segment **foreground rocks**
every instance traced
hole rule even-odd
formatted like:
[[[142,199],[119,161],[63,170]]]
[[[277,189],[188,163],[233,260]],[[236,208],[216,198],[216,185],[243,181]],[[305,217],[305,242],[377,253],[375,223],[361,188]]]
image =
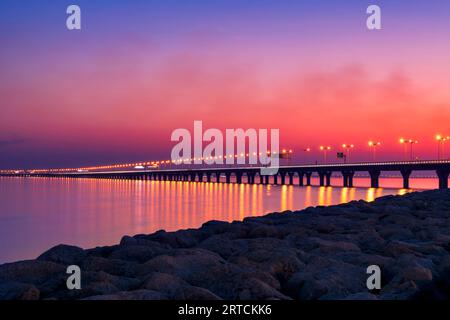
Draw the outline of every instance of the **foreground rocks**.
[[[73,246],[58,245],[33,260],[0,265],[0,299],[85,299],[94,300],[117,299],[307,299],[450,299],[450,190],[436,190],[397,196],[387,196],[370,203],[358,201],[336,206],[310,208],[296,212],[273,213],[263,217],[247,218],[242,222],[229,222],[209,221],[200,228],[169,233],[162,231],[149,235],[124,236],[119,245],[84,250]],[[82,269],[82,290],[67,290],[66,267],[75,264]],[[382,273],[382,289],[377,291],[369,291],[366,286],[368,265],[379,265]]]

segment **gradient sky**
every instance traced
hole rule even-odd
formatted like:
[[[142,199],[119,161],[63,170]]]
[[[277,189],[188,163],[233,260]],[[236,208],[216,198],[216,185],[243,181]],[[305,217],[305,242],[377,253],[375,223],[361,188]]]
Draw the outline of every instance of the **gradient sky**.
[[[418,139],[417,155],[423,158],[436,158],[435,133],[450,134],[450,2],[441,0],[378,1],[346,0],[177,0],[134,1],[118,0],[25,1],[1,0],[0,5],[0,168],[67,167],[170,158],[170,133],[177,128],[192,128],[194,120],[202,120],[206,128],[281,128],[281,145],[298,150],[310,145],[315,151],[320,144],[337,146],[346,143],[356,144],[353,159],[364,160],[371,157],[366,144],[369,138],[383,142],[378,158],[393,159],[402,158],[402,149],[397,142],[399,137]],[[82,11],[82,31],[68,31],[65,26],[66,9],[69,4],[78,4]],[[366,9],[369,4],[381,5],[383,31],[369,31],[366,27]]]

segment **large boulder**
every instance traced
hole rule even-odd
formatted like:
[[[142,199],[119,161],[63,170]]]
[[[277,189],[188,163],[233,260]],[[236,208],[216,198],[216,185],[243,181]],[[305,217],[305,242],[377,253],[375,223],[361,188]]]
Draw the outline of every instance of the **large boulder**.
[[[77,265],[87,256],[84,250],[78,247],[60,244],[50,249],[39,256],[36,260],[54,262],[60,264],[67,265],[65,266],[72,265]]]

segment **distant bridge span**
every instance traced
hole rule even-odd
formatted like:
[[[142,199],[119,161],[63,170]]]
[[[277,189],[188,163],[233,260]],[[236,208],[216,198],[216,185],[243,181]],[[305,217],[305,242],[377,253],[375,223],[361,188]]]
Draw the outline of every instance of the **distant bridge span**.
[[[423,160],[419,161],[405,161],[335,164],[279,166],[278,174],[273,175],[270,183],[269,176],[259,175],[261,167],[223,167],[164,169],[113,171],[71,172],[58,172],[32,173],[28,172],[1,174],[5,176],[25,176],[48,177],[89,178],[124,179],[154,180],[163,181],[198,181],[231,183],[233,175],[236,183],[243,183],[243,177],[246,177],[246,182],[250,184],[258,183],[263,184],[293,184],[294,176],[298,176],[299,186],[311,185],[311,177],[313,173],[318,174],[320,186],[330,186],[332,173],[341,173],[344,187],[353,187],[353,179],[356,172],[368,172],[371,182],[371,187],[379,188],[379,179],[381,172],[400,172],[403,179],[403,185],[405,189],[409,188],[409,179],[412,171],[435,171],[439,181],[439,189],[447,189],[450,170],[450,160]]]

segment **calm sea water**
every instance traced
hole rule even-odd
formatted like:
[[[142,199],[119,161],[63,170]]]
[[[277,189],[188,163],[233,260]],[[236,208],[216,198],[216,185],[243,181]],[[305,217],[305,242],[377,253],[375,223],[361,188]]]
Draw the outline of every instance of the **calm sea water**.
[[[80,246],[85,248],[118,243],[122,236],[153,232],[162,229],[169,231],[187,228],[194,228],[209,220],[241,220],[245,217],[262,215],[269,212],[301,209],[309,206],[338,204],[356,199],[363,199],[371,201],[378,197],[389,194],[401,194],[408,191],[400,189],[401,179],[382,179],[379,183],[390,188],[384,189],[368,189],[369,181],[363,178],[355,178],[355,188],[282,186],[210,183],[80,179],[14,178],[0,178],[0,263],[34,258],[52,246],[62,243]],[[435,188],[437,182],[433,179],[412,179],[411,188],[422,189]],[[336,184],[340,183],[336,177]]]

